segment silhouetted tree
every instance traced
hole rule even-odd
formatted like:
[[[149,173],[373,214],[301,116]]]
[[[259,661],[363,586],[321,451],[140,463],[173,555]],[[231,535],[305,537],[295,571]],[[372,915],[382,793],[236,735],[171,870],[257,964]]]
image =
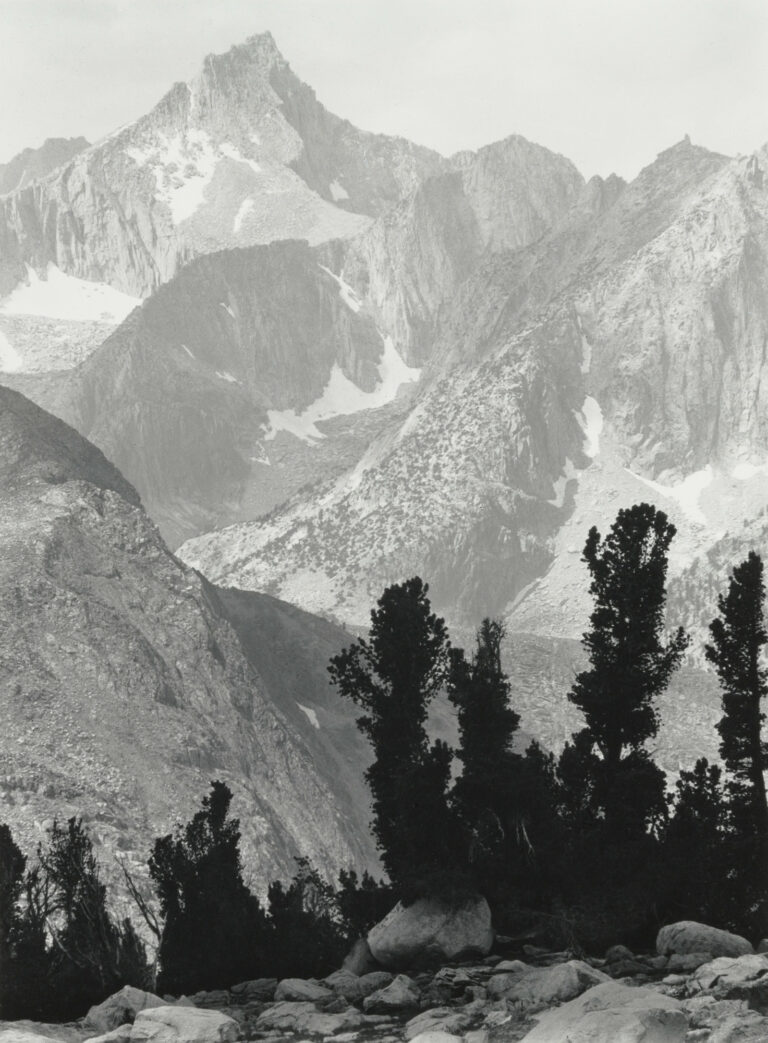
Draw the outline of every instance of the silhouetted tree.
[[[278,880],[269,886],[268,905],[271,932],[270,973],[278,977],[322,978],[339,966],[348,948],[348,938],[344,931],[336,893],[331,885],[325,881],[307,858],[296,858],[297,872],[287,889]]]
[[[734,915],[725,886],[729,868],[725,845],[727,837],[726,804],[723,789],[721,768],[716,764],[709,764],[706,758],[700,758],[691,771],[682,770],[676,782],[673,812],[666,831],[664,858],[669,885],[666,912],[670,920],[692,919],[722,927]]]
[[[590,592],[595,600],[590,629],[582,638],[591,663],[588,669],[579,674],[567,698],[584,713],[585,727],[564,754],[563,767],[569,775],[582,774],[582,808],[587,818],[601,823],[608,836],[637,835],[665,814],[664,774],[651,761],[644,746],[656,733],[659,721],[655,701],[680,663],[689,639],[681,627],[667,643],[663,640],[665,592],[668,548],[676,531],[664,513],[645,503],[621,510],[604,540],[595,527],[590,530],[583,556],[591,575]]]
[[[149,863],[150,876],[154,882],[164,923],[158,955],[160,966],[158,991],[178,994],[227,986],[263,972],[265,956],[266,917],[255,896],[250,893],[242,878],[239,820],[228,818],[232,794],[224,782],[213,781],[209,795],[202,800],[202,807],[184,827],[156,840]]]
[[[768,638],[764,620],[764,568],[760,556],[751,551],[747,559],[733,569],[727,593],[718,597],[719,616],[710,625],[711,643],[706,646],[706,656],[716,669],[723,692],[723,716],[717,726],[721,738],[720,751],[725,765],[729,843],[733,865],[731,882],[742,896],[745,906],[753,908],[753,923],[764,933],[768,928],[768,806],[764,776],[768,766],[768,756],[761,728],[765,719],[761,704],[768,690],[768,673],[761,657]]]
[[[22,892],[26,860],[15,843],[8,826],[0,823],[0,1017],[9,1018],[13,1016],[11,1012],[17,968],[15,964],[15,943],[19,928],[20,914],[19,904]]]
[[[447,695],[457,711],[460,745],[457,754],[464,767],[452,790],[452,799],[465,829],[468,860],[485,894],[505,885],[520,853],[531,850],[527,809],[522,802],[525,790],[521,783],[524,759],[511,749],[520,716],[509,706],[510,685],[501,663],[501,646],[504,634],[503,623],[485,618],[478,631],[476,649],[469,662],[462,649],[452,649]]]
[[[365,775],[373,797],[373,831],[389,876],[396,884],[441,872],[455,862],[455,834],[446,799],[452,753],[440,740],[430,746],[425,727],[429,704],[446,681],[449,663],[449,641],[444,621],[431,612],[427,586],[417,577],[386,589],[372,612],[369,639],[360,638],[331,661],[329,668],[332,680],[343,696],[350,698],[365,711],[356,723],[372,744],[375,760]]]
[[[149,983],[149,971],[144,950],[128,920],[119,925],[112,918],[107,908],[106,887],[102,881],[90,838],[79,819],[70,818],[64,827],[55,821],[48,833],[48,846],[38,851],[39,873],[32,883],[44,897],[42,912],[47,930],[52,937],[52,988],[59,1017],[77,1017],[125,984],[146,987]]]

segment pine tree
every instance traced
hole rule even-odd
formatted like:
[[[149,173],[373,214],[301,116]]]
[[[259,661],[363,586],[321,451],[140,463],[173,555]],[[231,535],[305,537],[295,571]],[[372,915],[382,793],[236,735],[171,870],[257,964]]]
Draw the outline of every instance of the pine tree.
[[[727,860],[724,856],[724,843],[727,837],[721,767],[709,763],[706,758],[700,758],[691,771],[682,770],[677,778],[673,813],[666,830],[663,856],[669,896],[665,901],[666,916],[671,920],[688,919],[723,927],[732,916],[726,892]]]
[[[764,773],[768,768],[768,752],[762,737],[762,727],[765,717],[761,704],[768,690],[768,671],[762,662],[762,651],[768,640],[764,619],[764,568],[760,556],[751,551],[747,559],[733,569],[727,593],[718,597],[719,616],[710,625],[711,643],[705,647],[706,656],[716,669],[723,692],[723,716],[717,726],[721,738],[720,753],[725,764],[729,842],[733,857],[733,885],[741,893],[744,906],[760,907],[755,916],[762,930],[768,929],[768,809]]]
[[[680,663],[689,640],[681,628],[667,643],[663,639],[665,591],[668,549],[676,530],[664,513],[645,503],[621,510],[604,540],[595,527],[590,531],[583,556],[591,574],[590,592],[595,600],[590,629],[582,638],[590,660],[590,668],[579,674],[568,697],[584,714],[585,730],[573,739],[579,758],[570,746],[564,753],[564,764],[578,760],[586,795],[582,803],[594,821],[599,821],[608,836],[637,835],[665,814],[664,776],[647,755],[645,745],[656,733],[659,721],[655,701]]]
[[[19,903],[22,892],[26,860],[15,843],[8,826],[0,823],[0,1018],[9,1018],[13,1016],[12,1009],[17,971],[14,958],[15,954],[15,938],[17,934],[20,917]]]
[[[213,781],[209,795],[202,800],[202,807],[184,827],[156,840],[149,863],[150,876],[154,882],[164,923],[158,955],[160,966],[157,989],[177,994],[228,986],[258,974],[263,970],[266,917],[258,902],[245,885],[242,876],[239,821],[228,817],[232,794],[224,782]]]
[[[525,818],[518,791],[523,759],[512,751],[513,737],[519,725],[519,715],[509,707],[510,684],[501,664],[501,646],[504,634],[503,623],[485,618],[478,632],[476,651],[469,662],[461,649],[452,649],[448,691],[449,699],[456,708],[460,740],[458,755],[464,768],[453,789],[453,801],[468,833],[469,860],[486,883],[503,868],[507,868],[508,857],[515,848],[517,839],[525,835]]]
[[[70,818],[64,827],[55,821],[48,833],[48,847],[38,851],[40,887],[45,897],[44,915],[47,928],[53,938],[52,992],[56,995],[57,1014],[61,1017],[77,1017],[125,984],[143,987],[148,985],[149,973],[145,953],[132,928],[125,922],[121,925],[114,921],[107,908],[107,889],[102,881],[90,838],[79,819]]]
[[[430,703],[447,679],[450,643],[444,621],[431,612],[427,586],[417,577],[386,589],[372,612],[369,639],[361,638],[330,661],[329,672],[341,695],[351,699],[365,711],[356,723],[372,744],[375,760],[365,775],[373,796],[373,831],[390,879],[397,884],[439,872],[454,863],[454,831],[450,821],[446,793],[450,777],[451,750],[439,741],[430,746],[425,727]]]

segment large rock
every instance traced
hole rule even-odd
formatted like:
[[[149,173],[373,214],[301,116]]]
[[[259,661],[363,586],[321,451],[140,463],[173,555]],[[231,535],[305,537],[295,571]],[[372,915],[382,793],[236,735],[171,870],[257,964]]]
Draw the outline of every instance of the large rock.
[[[749,954],[735,958],[721,957],[704,964],[695,971],[689,983],[690,990],[715,991],[721,994],[728,990],[758,981],[768,984],[768,955],[760,954]]]
[[[340,1032],[355,1031],[364,1023],[364,1017],[360,1012],[353,1009],[331,1014],[318,1012],[310,1002],[281,1002],[263,1012],[256,1021],[256,1030],[260,1032],[297,1032],[303,1034],[329,1036]]]
[[[163,1000],[155,994],[127,985],[101,1003],[90,1008],[84,1020],[83,1027],[87,1032],[100,1035],[105,1034],[125,1024],[132,1024],[140,1011],[166,1005]]]
[[[611,981],[596,986],[575,999],[541,1015],[535,1028],[523,1037],[525,1043],[683,1043],[686,1037],[688,1023],[680,1002],[648,988],[627,986]]]
[[[658,934],[656,942],[657,952],[661,955],[669,956],[674,954],[709,953],[714,957],[739,957],[753,952],[753,946],[744,938],[726,931],[693,921],[682,921],[662,927]]]
[[[566,963],[542,968],[528,967],[523,971],[493,975],[487,986],[489,998],[498,999],[502,998],[513,1003],[524,1012],[538,1011],[554,1004],[572,1000],[594,986],[610,980],[608,976],[582,961],[573,960]]]
[[[437,1007],[424,1011],[408,1021],[404,1028],[404,1036],[407,1041],[440,1034],[461,1036],[470,1025],[472,1020],[472,1015],[463,1010],[458,1010],[447,1007]]]
[[[398,975],[389,985],[367,996],[363,1002],[363,1007],[366,1013],[373,1014],[387,1014],[417,1007],[420,999],[420,991],[415,982],[405,975]]]
[[[236,1021],[220,1012],[181,1006],[163,1006],[144,1010],[138,1013],[131,1034],[132,1043],[143,1043],[147,1041],[154,1043],[233,1043],[238,1039],[239,1029]]]
[[[368,934],[368,943],[373,956],[380,965],[395,970],[455,961],[472,956],[484,956],[489,953],[493,940],[490,909],[485,899],[478,895],[455,909],[432,899],[421,899],[406,907],[400,903]]]
[[[314,1003],[333,999],[334,993],[331,989],[312,980],[293,978],[280,981],[274,993],[275,1001],[302,1002],[310,1002]]]
[[[261,1032],[276,1031],[294,1031],[300,1019],[309,1014],[316,1012],[313,1004],[309,1002],[294,1002],[284,1001],[276,1003],[261,1013],[256,1022],[256,1030]]]

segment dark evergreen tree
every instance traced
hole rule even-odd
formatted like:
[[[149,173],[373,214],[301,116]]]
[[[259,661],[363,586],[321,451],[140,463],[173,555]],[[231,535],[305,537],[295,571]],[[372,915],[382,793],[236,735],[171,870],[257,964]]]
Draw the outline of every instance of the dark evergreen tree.
[[[725,882],[730,868],[726,848],[727,832],[726,807],[721,768],[701,757],[690,771],[682,770],[677,781],[672,815],[665,834],[664,862],[667,868],[665,874],[669,883],[665,903],[665,918],[672,920],[691,919],[722,927],[734,917]]]
[[[449,699],[456,708],[460,740],[458,756],[462,763],[462,773],[455,783],[452,794],[454,804],[465,829],[468,861],[485,893],[505,885],[518,855],[531,848],[527,808],[522,804],[523,788],[520,781],[525,760],[511,749],[520,716],[509,706],[510,685],[501,663],[501,646],[504,634],[503,623],[485,618],[478,632],[476,649],[470,662],[461,649],[452,649],[448,689]]]
[[[23,888],[26,860],[15,843],[8,826],[0,823],[0,1018],[9,1018],[17,1016],[13,1010],[16,981],[18,968],[15,962],[15,945],[18,935],[21,916],[19,904]]]
[[[30,889],[28,905],[30,920],[28,933],[32,941],[41,916],[45,918],[45,925],[53,940],[51,976],[51,993],[58,1017],[72,1018],[82,1015],[92,1004],[97,1003],[126,984],[147,988],[150,975],[144,951],[128,921],[117,924],[108,912],[106,887],[102,881],[90,838],[79,819],[71,818],[64,827],[55,822],[49,831],[47,848],[38,850],[39,871],[30,883],[42,900],[42,907],[35,912],[35,899]]]
[[[269,886],[268,907],[271,928],[270,973],[278,977],[322,978],[338,968],[348,949],[348,941],[334,888],[325,881],[307,858],[297,858],[297,872],[287,889],[278,880]]]
[[[565,754],[562,767],[572,775],[578,761],[578,770],[583,776],[583,790],[580,802],[588,819],[599,820],[608,836],[642,835],[648,826],[664,816],[666,805],[663,773],[651,762],[644,745],[655,735],[659,724],[656,700],[679,665],[689,640],[681,628],[667,643],[663,639],[665,594],[668,549],[676,530],[664,513],[645,503],[621,510],[604,540],[595,527],[590,531],[583,555],[591,575],[590,591],[595,600],[590,629],[582,638],[591,663],[588,669],[579,674],[568,697],[584,714],[585,728]]]
[[[200,809],[184,827],[156,840],[149,863],[150,875],[155,885],[164,923],[158,956],[160,965],[158,991],[178,994],[229,986],[239,981],[258,976],[265,968],[266,915],[243,881],[239,845],[240,837],[239,820],[228,818],[232,794],[224,782],[214,781]]]
[[[446,681],[449,663],[449,641],[444,621],[431,612],[427,586],[417,577],[386,589],[372,613],[369,639],[361,638],[330,661],[329,672],[338,690],[364,710],[357,724],[372,744],[375,759],[366,776],[373,798],[373,830],[385,866],[392,881],[399,885],[420,877],[433,877],[455,863],[455,832],[451,822],[446,793],[450,776],[451,751],[442,741],[430,746],[425,727],[430,702]]]
[[[706,656],[716,669],[723,692],[723,716],[718,725],[721,755],[725,764],[729,844],[733,865],[730,885],[741,897],[744,909],[752,909],[752,926],[764,934],[768,929],[768,806],[764,776],[768,766],[768,752],[761,733],[765,716],[761,704],[768,690],[768,672],[763,661],[763,650],[768,640],[764,619],[764,569],[760,556],[751,551],[748,558],[733,569],[727,593],[718,598],[719,616],[710,625],[711,643],[706,646]]]

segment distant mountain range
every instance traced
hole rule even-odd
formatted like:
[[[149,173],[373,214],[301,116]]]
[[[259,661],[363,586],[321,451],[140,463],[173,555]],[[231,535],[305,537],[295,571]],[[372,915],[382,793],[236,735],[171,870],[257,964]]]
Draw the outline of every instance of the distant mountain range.
[[[526,730],[557,747],[575,726],[566,699],[589,609],[588,582],[580,554],[590,525],[607,530],[620,507],[646,499],[668,512],[678,528],[670,566],[669,620],[689,626],[696,639],[689,666],[667,699],[658,755],[670,770],[716,748],[717,691],[702,667],[701,643],[728,570],[750,547],[766,550],[768,497],[768,213],[767,150],[731,159],[682,140],[656,158],[635,180],[583,178],[569,160],[516,136],[448,159],[401,139],[368,134],[326,111],[265,34],[206,61],[198,78],[173,87],[151,113],[96,144],[66,143],[53,161],[16,160],[0,170],[0,379],[90,438],[131,484],[172,549],[215,584],[257,593],[219,594],[172,558],[154,529],[145,546],[198,593],[197,624],[227,630],[240,669],[283,671],[272,642],[249,644],[247,620],[255,612],[253,635],[283,621],[302,648],[306,628],[317,634],[318,663],[344,632],[268,599],[272,597],[354,628],[366,626],[370,607],[387,584],[418,572],[461,644],[484,615],[500,616],[508,625],[507,662]],[[359,835],[366,799],[361,789],[350,805],[327,798],[351,824],[322,830],[332,850],[303,823],[286,825],[268,866],[284,865],[296,836],[329,867],[353,852],[369,862],[373,852]],[[318,750],[309,695],[279,696],[267,686],[264,715],[285,711],[285,744],[297,733],[311,745],[302,771],[320,773],[334,795],[332,753]],[[269,816],[292,806],[296,783],[285,778],[272,793]],[[293,692],[326,692],[308,664]],[[342,715],[332,747],[347,750],[349,720]],[[126,605],[125,582],[112,574],[110,599]],[[126,668],[114,692],[145,685]],[[243,750],[237,775],[255,781],[254,767]],[[149,691],[161,691],[166,668],[151,668]],[[36,546],[37,534],[25,527],[13,546]],[[210,691],[240,690],[227,674]],[[193,744],[207,750],[218,723]],[[263,782],[241,783],[254,801]],[[179,723],[178,735],[197,734],[197,724]],[[289,769],[275,765],[265,774],[274,781]],[[205,753],[193,786],[209,771]],[[57,688],[57,706],[75,697]]]

